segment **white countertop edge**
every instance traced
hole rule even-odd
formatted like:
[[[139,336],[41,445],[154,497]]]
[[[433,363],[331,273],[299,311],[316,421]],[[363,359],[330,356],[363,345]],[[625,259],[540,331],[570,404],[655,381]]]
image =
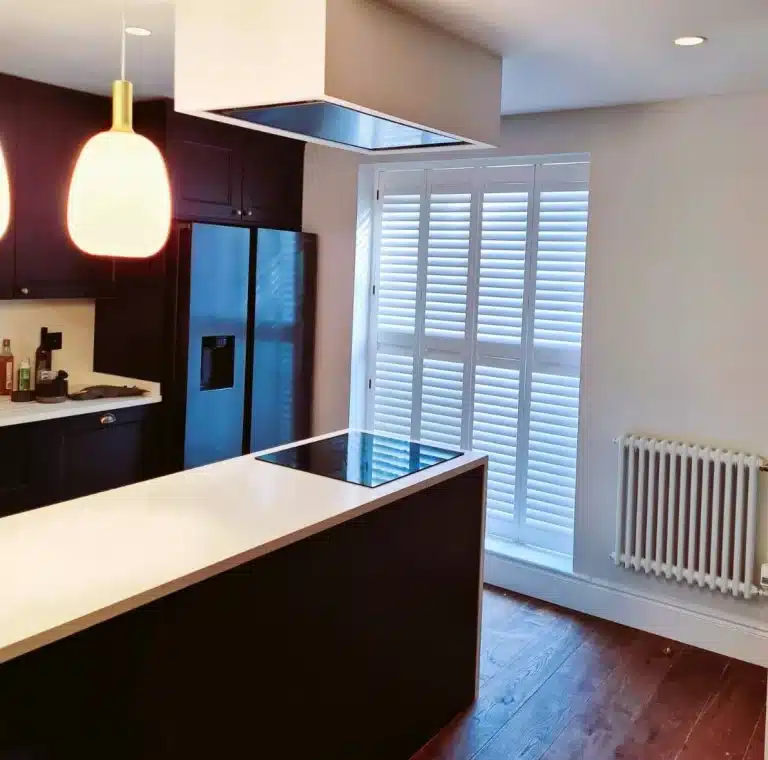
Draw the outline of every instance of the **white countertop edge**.
[[[162,395],[151,393],[143,396],[101,399],[86,401],[80,401],[68,400],[63,402],[50,404],[35,402],[14,402],[4,399],[0,401],[0,427],[40,422],[49,420],[100,412],[113,411],[150,404],[161,403]]]
[[[368,513],[465,472],[487,464],[488,456],[464,451],[461,456],[383,485],[373,488],[338,481],[343,486],[370,492],[373,498],[355,508],[341,512],[270,541],[259,544],[249,550],[225,558],[97,609],[89,613],[28,636],[23,639],[0,647],[0,664],[162,598],[316,534]],[[297,444],[289,444],[238,458],[245,459],[273,451],[289,448]],[[348,431],[342,430],[308,439],[301,443],[332,437]],[[298,476],[309,478],[325,478],[301,471],[292,471]],[[115,492],[106,492],[83,498],[90,500]],[[276,464],[260,463],[267,467],[290,469]],[[185,474],[181,472],[158,479],[165,480]],[[199,469],[214,468],[223,463],[216,463]]]

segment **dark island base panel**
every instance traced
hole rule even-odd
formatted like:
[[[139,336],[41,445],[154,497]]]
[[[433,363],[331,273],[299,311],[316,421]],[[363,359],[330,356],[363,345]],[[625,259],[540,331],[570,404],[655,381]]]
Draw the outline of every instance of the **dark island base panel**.
[[[481,466],[392,504],[0,666],[0,756],[1,760],[126,759],[311,758],[405,760],[474,699],[484,470]]]

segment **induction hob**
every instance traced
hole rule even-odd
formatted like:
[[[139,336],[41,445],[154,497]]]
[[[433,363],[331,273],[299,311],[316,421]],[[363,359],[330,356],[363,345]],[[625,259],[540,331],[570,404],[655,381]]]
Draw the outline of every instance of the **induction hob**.
[[[257,460],[280,465],[343,481],[370,487],[379,486],[460,456],[461,452],[448,450],[430,445],[406,441],[366,432],[350,432],[255,457]]]

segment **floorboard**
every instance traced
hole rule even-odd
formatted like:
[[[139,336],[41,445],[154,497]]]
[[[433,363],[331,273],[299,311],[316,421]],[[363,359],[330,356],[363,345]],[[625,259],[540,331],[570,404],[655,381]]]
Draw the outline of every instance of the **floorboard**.
[[[744,760],[764,760],[765,756],[765,707],[760,716],[756,725],[744,756]]]
[[[585,710],[574,718],[544,755],[545,760],[598,760],[614,756],[617,748],[629,733],[634,723],[654,695],[670,669],[680,656],[683,649],[670,641],[654,639],[639,633],[625,660],[612,676],[609,685],[587,705]]]
[[[472,708],[457,718],[415,756],[412,760],[609,760],[616,757],[625,760],[763,760],[766,676],[763,669],[632,629],[489,587],[484,591],[479,696]]]

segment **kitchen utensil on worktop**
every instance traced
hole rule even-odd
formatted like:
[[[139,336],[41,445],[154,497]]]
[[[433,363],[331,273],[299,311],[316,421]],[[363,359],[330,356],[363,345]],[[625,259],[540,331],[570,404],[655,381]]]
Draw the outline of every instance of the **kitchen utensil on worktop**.
[[[94,385],[85,388],[69,395],[70,399],[79,401],[100,399],[105,398],[113,398],[134,397],[146,395],[149,391],[133,386]]]

